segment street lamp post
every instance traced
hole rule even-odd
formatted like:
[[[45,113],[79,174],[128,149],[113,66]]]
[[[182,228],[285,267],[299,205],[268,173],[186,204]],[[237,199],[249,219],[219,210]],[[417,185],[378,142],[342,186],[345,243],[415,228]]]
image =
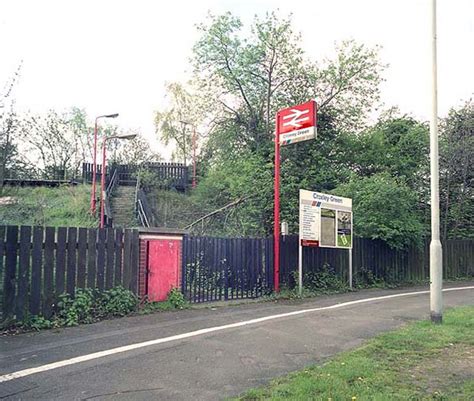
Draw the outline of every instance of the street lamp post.
[[[432,103],[430,125],[430,170],[431,174],[430,178],[431,190],[431,231],[430,254],[430,307],[431,321],[438,324],[442,322],[443,307],[442,290],[442,245],[440,239],[439,216],[439,191],[438,132],[437,99],[437,39],[436,16],[436,0],[432,0],[431,7],[431,23],[432,33],[431,42],[432,72],[431,76],[432,82],[431,87],[432,91],[431,96]]]
[[[96,208],[96,181],[97,165],[96,161],[97,153],[97,144],[98,122],[99,118],[115,118],[119,116],[118,112],[113,114],[102,115],[95,118],[94,135],[93,161],[93,167],[92,186],[90,206],[90,213],[95,216]],[[104,168],[102,165],[102,175],[104,175]]]
[[[104,228],[104,200],[105,182],[106,150],[106,144],[108,140],[113,139],[127,139],[127,140],[135,138],[138,134],[124,134],[122,135],[115,135],[107,137],[107,136],[104,137],[102,151],[102,171],[101,180],[100,203],[100,228]]]

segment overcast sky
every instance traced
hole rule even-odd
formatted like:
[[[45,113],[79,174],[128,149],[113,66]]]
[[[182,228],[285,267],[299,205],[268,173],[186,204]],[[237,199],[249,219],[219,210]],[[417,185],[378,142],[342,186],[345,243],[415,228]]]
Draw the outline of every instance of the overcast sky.
[[[208,11],[217,14],[229,11],[241,17],[247,26],[255,15],[278,9],[282,16],[293,14],[294,29],[302,33],[302,45],[310,58],[318,60],[331,56],[335,42],[351,38],[369,45],[380,44],[382,61],[389,64],[382,89],[382,100],[387,107],[399,106],[401,111],[422,119],[428,119],[430,107],[430,0],[311,0],[307,1],[249,0],[160,1],[156,0],[0,0],[0,86],[4,85],[20,61],[24,61],[20,82],[15,92],[18,109],[42,112],[51,108],[62,110],[74,106],[85,108],[90,117],[100,114],[117,112],[121,115],[115,122],[125,128],[139,128],[147,138],[154,138],[153,111],[164,105],[164,82],[189,78],[191,49],[198,36],[194,25],[205,20]],[[474,0],[438,0],[439,115],[444,116],[450,108],[473,96],[474,88]]]

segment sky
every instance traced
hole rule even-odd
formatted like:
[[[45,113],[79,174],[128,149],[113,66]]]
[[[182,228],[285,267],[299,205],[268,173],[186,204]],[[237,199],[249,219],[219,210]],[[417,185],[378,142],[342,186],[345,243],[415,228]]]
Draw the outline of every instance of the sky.
[[[153,112],[166,106],[165,82],[190,80],[192,71],[189,63],[193,44],[200,38],[195,25],[205,21],[208,13],[219,14],[228,11],[239,16],[248,28],[255,15],[263,15],[268,11],[276,11],[285,18],[291,12],[294,30],[302,33],[302,46],[311,60],[320,61],[333,55],[335,43],[349,38],[371,46],[382,45],[381,60],[388,65],[381,88],[384,107],[398,106],[402,112],[427,121],[430,114],[431,35],[430,12],[431,0],[302,0],[298,1],[266,0],[197,0],[193,1],[123,0],[0,0],[0,89],[23,60],[21,77],[14,93],[18,110],[42,113],[49,109],[66,110],[73,106],[85,109],[91,119],[98,115],[117,112],[121,115],[113,122],[125,129],[139,129],[152,143],[153,148],[168,158],[171,151],[157,141],[153,123]],[[444,117],[451,107],[459,106],[474,94],[474,0],[438,0],[438,78],[439,116]]]

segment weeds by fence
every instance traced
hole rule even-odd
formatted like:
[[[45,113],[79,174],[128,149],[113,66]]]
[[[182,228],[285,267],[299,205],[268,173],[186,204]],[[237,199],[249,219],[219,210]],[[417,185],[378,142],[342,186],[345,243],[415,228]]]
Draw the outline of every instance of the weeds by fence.
[[[96,288],[100,290],[108,289],[120,285],[137,293],[139,249],[138,231],[134,230],[61,227],[0,226],[0,272],[3,272],[2,319],[14,318],[20,320],[29,315],[42,315],[49,318],[60,294],[65,293],[74,294],[76,288]]]

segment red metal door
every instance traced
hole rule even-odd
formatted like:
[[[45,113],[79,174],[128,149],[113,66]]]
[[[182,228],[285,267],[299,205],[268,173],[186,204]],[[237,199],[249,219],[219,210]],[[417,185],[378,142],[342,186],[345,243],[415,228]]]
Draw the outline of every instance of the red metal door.
[[[179,287],[179,268],[181,241],[170,239],[155,239],[149,240],[148,253],[148,299],[151,301],[165,301],[168,293],[173,287]]]

